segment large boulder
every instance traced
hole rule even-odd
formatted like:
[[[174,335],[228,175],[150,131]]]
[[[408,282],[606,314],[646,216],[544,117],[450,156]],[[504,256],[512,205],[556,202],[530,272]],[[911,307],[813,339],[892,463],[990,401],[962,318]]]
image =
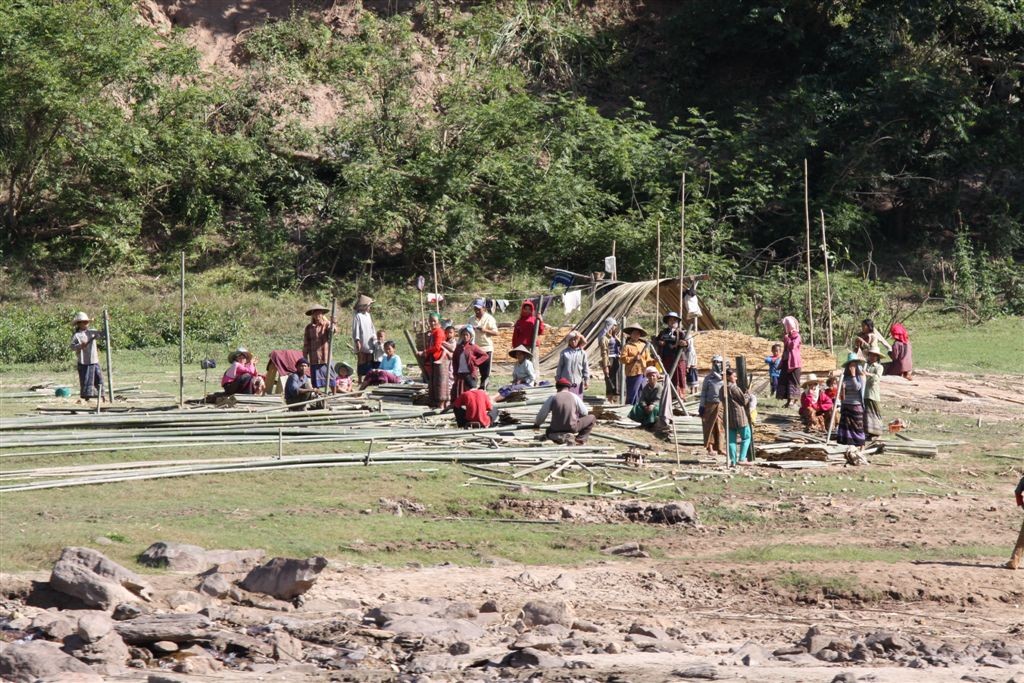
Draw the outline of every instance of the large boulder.
[[[51,573],[50,584],[54,589],[78,599],[91,608],[110,610],[120,603],[151,599],[151,589],[147,582],[133,572],[110,560],[101,553],[88,548],[68,547],[63,550]]]
[[[399,617],[385,624],[385,630],[401,635],[409,635],[427,638],[445,644],[462,641],[473,641],[483,636],[485,632],[480,626],[463,619],[449,619],[436,617],[418,616]]]
[[[258,549],[236,550],[206,550],[199,546],[181,543],[160,541],[152,544],[139,556],[138,561],[143,565],[156,568],[163,568],[173,571],[199,573],[219,564],[241,566],[255,564],[263,560],[266,554],[264,550]]]
[[[160,641],[185,642],[204,639],[208,635],[212,625],[210,618],[197,614],[161,614],[157,615],[145,615],[126,621],[116,622],[113,627],[126,643],[134,645]]]
[[[103,679],[89,666],[61,650],[57,644],[45,641],[37,640],[18,644],[0,643],[0,679],[17,683],[31,683],[39,679],[56,677],[61,675],[76,674],[91,677],[78,679],[83,681],[92,680],[99,682]]]
[[[248,591],[265,594],[283,600],[291,600],[308,591],[315,582],[319,574],[327,565],[326,557],[317,556],[303,560],[277,557],[249,572],[241,583],[241,587]]]
[[[525,604],[522,609],[522,620],[527,627],[531,627],[552,624],[557,624],[567,627],[571,627],[575,619],[573,608],[564,601],[545,601],[535,600]]]

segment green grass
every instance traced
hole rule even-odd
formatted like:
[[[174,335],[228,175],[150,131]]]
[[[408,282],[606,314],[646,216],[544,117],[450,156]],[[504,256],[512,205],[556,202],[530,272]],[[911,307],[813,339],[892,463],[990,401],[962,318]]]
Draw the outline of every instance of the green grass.
[[[782,587],[803,594],[819,594],[839,596],[861,595],[865,593],[865,589],[854,575],[832,574],[827,575],[796,570],[783,572],[773,577],[773,582]]]
[[[965,324],[962,318],[954,315],[930,312],[912,317],[906,324],[910,332],[915,366],[930,369],[974,372],[1024,373],[1024,317],[1005,316],[974,325]]]
[[[784,544],[756,545],[715,556],[714,560],[747,563],[780,562],[784,563],[829,562],[849,563],[856,562],[878,562],[893,563],[932,559],[972,559],[1001,557],[1005,552],[1005,548],[995,546],[955,545],[939,547],[919,547],[915,546],[894,548],[865,546],[855,544],[830,546],[807,544]]]

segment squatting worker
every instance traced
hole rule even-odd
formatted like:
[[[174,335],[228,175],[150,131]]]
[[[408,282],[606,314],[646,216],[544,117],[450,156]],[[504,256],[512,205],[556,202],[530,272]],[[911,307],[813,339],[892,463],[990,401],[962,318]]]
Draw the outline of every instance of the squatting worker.
[[[377,338],[377,333],[369,311],[374,299],[361,293],[356,300],[352,329],[353,349],[357,357],[356,371],[360,382],[368,372],[373,369],[373,353]]]
[[[468,322],[476,331],[476,345],[487,354],[488,359],[479,365],[480,381],[480,388],[486,391],[491,369],[494,349],[492,337],[499,334],[496,320],[486,309],[486,301],[482,298],[477,298],[473,302],[474,317]]]
[[[1024,523],[1022,523],[1021,529],[1014,549],[1010,559],[1006,566],[1008,569],[1015,570],[1019,568],[1024,557]],[[1023,476],[1015,488],[1015,495],[1016,503],[1018,507],[1024,508],[1024,478]]]
[[[77,366],[80,388],[80,397],[87,400],[99,397],[102,401],[103,389],[103,378],[100,368],[96,339],[101,335],[102,331],[89,329],[90,319],[85,312],[77,312],[73,319],[74,331],[70,346],[76,352]]]
[[[545,433],[547,438],[564,443],[568,441],[577,445],[585,444],[595,424],[596,418],[591,414],[580,396],[569,391],[571,384],[565,378],[556,380],[556,393],[548,398],[543,404],[534,421],[534,429],[539,429],[550,413],[551,421]]]
[[[310,374],[310,363],[304,358],[300,358],[296,363],[296,369],[294,373],[290,374],[285,385],[284,397],[286,403],[290,406],[308,401],[321,394],[312,384]],[[311,404],[289,407],[289,411],[301,411],[307,409]]]
[[[334,320],[327,320],[326,315],[328,309],[321,305],[313,305],[304,313],[312,319],[304,329],[303,346],[302,351],[309,364],[308,372],[313,386],[317,388],[327,388],[329,384],[329,349],[331,336],[338,331]]]

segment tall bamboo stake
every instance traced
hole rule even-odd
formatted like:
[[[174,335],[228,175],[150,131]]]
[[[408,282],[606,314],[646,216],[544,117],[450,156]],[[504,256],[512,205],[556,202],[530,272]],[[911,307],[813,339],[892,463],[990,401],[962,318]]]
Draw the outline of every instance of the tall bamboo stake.
[[[184,383],[185,329],[185,253],[181,251],[180,260],[180,305],[179,328],[179,406],[183,408],[185,404],[184,397]]]
[[[681,176],[680,209],[680,245],[679,292],[679,299],[678,303],[680,315],[683,315],[683,283],[685,272],[685,186],[686,176],[684,171]]]
[[[726,447],[726,452],[727,464],[731,463],[729,452],[730,439],[729,434],[729,395],[727,375],[727,365],[725,361],[726,356],[723,348],[721,353],[722,361],[723,400],[722,402],[724,421],[724,439]]]
[[[657,227],[656,267],[655,279],[656,283],[655,289],[656,293],[656,299],[655,320],[654,329],[657,330],[660,324],[660,279],[661,272],[660,268],[661,256],[661,231],[660,224],[661,220],[659,216]]]
[[[834,352],[833,341],[833,324],[832,297],[830,285],[829,257],[827,248],[825,218],[823,210],[820,211],[821,223],[822,249],[824,260],[824,271],[826,287],[827,315],[827,340],[830,352]]]
[[[613,269],[611,274],[613,282],[618,280],[617,275],[616,245],[616,240],[613,240],[612,251]]]
[[[332,297],[331,312],[331,317],[329,323],[328,334],[327,367],[325,383],[325,393],[330,393],[331,384],[330,383],[330,376],[333,365],[333,342],[336,313],[336,297]],[[313,385],[315,388],[317,378],[313,377]]]
[[[435,298],[435,310],[439,315],[440,309],[440,296],[438,284],[436,251],[432,249],[433,271],[433,279]]]
[[[112,358],[111,353],[111,345],[109,327],[109,315],[106,308],[103,312],[104,326],[104,333],[106,356],[108,401],[112,407],[114,399],[113,390]]]
[[[806,157],[804,160],[804,171],[805,181],[804,185],[805,213],[806,241],[806,263],[807,285],[807,303],[810,343],[813,347],[814,343],[814,327],[812,301],[811,276],[810,235],[809,200],[809,186],[808,163]]]

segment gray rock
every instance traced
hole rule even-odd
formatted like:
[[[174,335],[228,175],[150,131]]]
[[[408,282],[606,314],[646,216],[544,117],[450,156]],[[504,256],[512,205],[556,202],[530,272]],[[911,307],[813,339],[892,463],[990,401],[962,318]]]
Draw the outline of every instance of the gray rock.
[[[562,590],[571,591],[576,589],[577,585],[572,578],[564,574],[560,574],[552,583],[552,587]]]
[[[489,601],[484,602],[479,609],[479,613],[500,613],[500,609],[496,601],[492,600],[487,600]]]
[[[206,550],[198,546],[173,542],[155,542],[139,556],[138,561],[143,565],[156,568],[163,568],[176,572],[199,572],[204,571],[216,565],[237,565],[254,564],[263,560],[266,554],[264,550],[258,549],[234,550]]]
[[[158,656],[162,656],[176,652],[179,650],[178,644],[172,641],[156,641],[149,646],[153,653]]]
[[[510,646],[514,649],[521,649],[532,648],[541,650],[550,651],[558,648],[561,641],[568,637],[569,631],[566,627],[557,624],[550,624],[541,626],[524,633]]]
[[[399,618],[416,616],[435,617],[442,617],[452,603],[448,600],[433,598],[427,598],[416,601],[405,601],[385,604],[367,611],[365,619],[375,622],[379,626]]]
[[[285,631],[281,630],[272,632],[268,640],[273,649],[273,656],[275,660],[289,662],[297,662],[302,661],[303,655],[303,649],[302,642]]]
[[[832,679],[831,683],[857,683],[858,679],[856,675],[852,672],[845,672],[838,674]]]
[[[113,622],[107,614],[102,612],[91,612],[83,615],[79,618],[77,629],[78,636],[87,643],[96,642],[108,634],[113,628]]]
[[[17,683],[31,683],[39,679],[65,674],[92,674],[96,681],[102,681],[98,674],[86,664],[62,651],[57,644],[44,641],[38,640],[20,644],[0,643],[0,678]]]
[[[397,618],[385,624],[385,629],[399,635],[409,635],[426,637],[439,642],[448,643],[460,641],[466,642],[476,640],[484,635],[484,630],[475,624],[465,620],[418,616],[411,616]]]
[[[110,560],[97,551],[86,548],[66,547],[51,571],[50,584],[54,589],[78,599],[89,607],[106,610],[112,609],[119,603],[151,599],[151,589],[148,584],[133,572]]]
[[[749,641],[733,652],[731,656],[731,660],[743,666],[759,666],[763,664],[771,658],[771,653],[759,644]]]
[[[92,665],[99,673],[112,674],[119,672],[131,658],[129,649],[123,640],[116,632],[109,631],[101,637],[93,641],[87,641],[79,635],[73,635],[66,638],[64,642],[63,651],[88,664]]]
[[[265,594],[283,600],[290,600],[308,591],[315,582],[319,574],[327,565],[326,558],[318,556],[303,560],[276,557],[265,564],[254,569],[247,574],[241,585],[245,590]]]
[[[699,526],[699,520],[694,505],[688,502],[679,501],[667,504],[661,509],[662,521],[667,524],[683,524],[693,526]]]
[[[445,671],[456,670],[460,668],[457,662],[451,655],[445,654],[420,654],[415,657],[405,666],[405,670],[409,673],[414,674],[424,674]],[[431,680],[420,678],[416,680]]]
[[[205,595],[216,598],[223,598],[230,590],[232,585],[228,579],[222,574],[218,572],[214,572],[203,577],[197,588],[199,592]]]
[[[152,611],[148,606],[136,603],[121,603],[115,607],[111,615],[114,620],[121,621],[130,620],[142,615],[152,613]]]
[[[457,619],[465,619],[470,620],[475,618],[479,615],[479,611],[467,602],[452,602],[442,610],[434,613],[433,616],[437,616],[442,618]]]
[[[913,649],[912,644],[906,639],[897,633],[886,631],[879,631],[869,635],[865,640],[865,645],[877,653],[888,652],[905,652]]]
[[[226,630],[213,630],[206,636],[205,641],[215,650],[223,651],[246,652],[250,656],[259,655],[263,657],[270,657],[274,651],[273,645],[245,633]]]
[[[601,550],[601,553],[611,555],[627,557],[644,558],[649,558],[650,554],[643,550],[641,544],[634,542],[629,542],[618,545],[607,547]]]
[[[837,651],[829,647],[824,647],[813,654],[817,659],[828,662],[839,662],[842,658],[841,654]]]
[[[175,656],[182,658],[174,667],[174,671],[193,675],[207,675],[219,671],[224,665],[199,645],[194,645],[187,648],[181,649]]]
[[[715,666],[707,665],[698,665],[679,670],[672,671],[673,675],[680,678],[699,680],[716,680],[720,678],[719,673]]]
[[[449,654],[454,656],[465,655],[469,654],[471,652],[472,648],[470,644],[462,641],[458,641],[451,644],[448,649]]]
[[[997,657],[990,655],[985,655],[976,660],[980,665],[996,668],[1005,669],[1011,666],[1009,663]]]
[[[628,633],[644,636],[658,640],[673,640],[665,630],[650,624],[642,622],[634,622],[629,628]]]
[[[564,601],[530,601],[523,606],[522,611],[523,615],[522,620],[527,627],[539,626],[549,624],[559,624],[569,628],[575,620],[573,608]]]
[[[573,630],[590,633],[595,633],[599,631],[599,627],[595,624],[589,621],[576,619],[571,626]]]
[[[630,634],[626,636],[626,641],[631,642],[639,649],[656,652],[674,652],[686,649],[685,644],[670,639],[664,640],[637,634]]]
[[[36,630],[50,639],[55,640],[62,640],[76,631],[77,625],[75,619],[64,613],[53,611],[44,611],[32,618],[28,628]],[[11,628],[10,623],[7,628]]]
[[[509,654],[503,661],[503,666],[518,668],[561,668],[565,666],[566,662],[563,658],[538,650],[532,648],[520,649]]]
[[[143,644],[161,641],[183,642],[199,640],[207,636],[212,624],[207,617],[197,614],[155,614],[142,616],[126,621],[117,622],[114,627],[127,644]]]

